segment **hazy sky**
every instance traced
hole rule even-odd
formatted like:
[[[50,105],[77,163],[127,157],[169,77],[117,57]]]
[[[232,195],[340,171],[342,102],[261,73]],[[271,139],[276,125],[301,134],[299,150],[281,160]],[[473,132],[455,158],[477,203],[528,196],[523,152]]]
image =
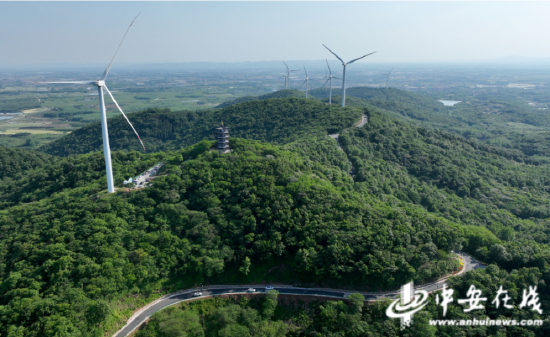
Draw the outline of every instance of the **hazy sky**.
[[[108,63],[127,27],[137,13],[142,12],[129,33],[116,59],[121,63],[193,62],[197,61],[222,62],[276,60],[316,60],[333,57],[320,44],[325,43],[346,61],[373,51],[378,53],[358,62],[455,62],[490,59],[513,55],[531,57],[550,57],[550,44],[546,38],[550,30],[550,2],[0,2],[0,66],[46,63]]]

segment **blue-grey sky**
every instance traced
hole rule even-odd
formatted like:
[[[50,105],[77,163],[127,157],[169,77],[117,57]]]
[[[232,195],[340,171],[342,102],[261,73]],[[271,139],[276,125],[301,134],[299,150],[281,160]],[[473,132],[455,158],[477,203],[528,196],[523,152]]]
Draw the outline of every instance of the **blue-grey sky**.
[[[550,31],[550,2],[0,2],[0,65],[6,66],[13,65],[51,63],[108,63],[128,25],[138,12],[142,12],[127,37],[116,59],[121,63],[198,62],[225,62],[279,60],[316,60],[333,57],[320,44],[325,43],[346,61],[373,51],[378,52],[358,62],[462,62],[497,58],[511,55],[529,57],[550,57],[550,45],[545,37]]]

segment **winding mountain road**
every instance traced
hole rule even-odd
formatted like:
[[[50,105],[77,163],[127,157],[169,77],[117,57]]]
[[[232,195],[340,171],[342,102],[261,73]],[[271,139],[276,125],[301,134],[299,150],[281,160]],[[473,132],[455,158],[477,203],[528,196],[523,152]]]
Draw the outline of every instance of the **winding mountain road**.
[[[183,301],[197,300],[207,297],[230,294],[241,294],[246,293],[249,288],[255,288],[259,290],[255,293],[264,293],[263,286],[255,285],[214,285],[204,288],[196,288],[183,290],[170,294],[164,296],[150,303],[139,310],[132,315],[125,326],[112,336],[115,337],[124,337],[129,335],[152,315],[156,312],[165,308]],[[349,290],[318,288],[302,288],[285,285],[273,285],[273,288],[281,294],[294,295],[304,295],[320,297],[328,297],[338,299],[344,299],[353,293],[360,293],[364,296],[366,301],[374,301],[386,298],[394,298],[398,296],[401,291],[379,292],[360,292]],[[457,254],[463,262],[463,269],[454,275],[449,275],[434,282],[415,287],[415,289],[421,289],[430,293],[443,288],[448,277],[453,276],[457,276],[471,270],[479,268],[485,268],[485,266],[470,256],[462,252],[457,252]],[[368,115],[363,115],[361,120],[356,123],[353,127],[361,127],[368,123]],[[328,136],[338,141],[339,134],[332,134]],[[199,291],[203,294],[195,298],[192,294]]]
[[[361,120],[355,123],[354,126],[359,128],[362,127],[368,123],[368,115],[363,114]],[[338,147],[342,150],[339,143],[339,134],[330,134],[327,136],[336,140],[338,144]]]
[[[156,312],[167,307],[183,301],[202,299],[206,297],[228,294],[239,294],[246,293],[247,289],[254,288],[258,289],[258,285],[218,285],[216,286],[209,286],[202,290],[198,288],[183,290],[176,293],[166,295],[159,299],[149,304],[138,311],[130,318],[125,326],[112,336],[115,337],[124,337],[130,334],[152,315]],[[280,292],[278,294],[301,295],[306,295],[320,297],[329,297],[337,299],[344,299],[353,293],[358,291],[320,288],[301,288],[284,285],[273,285],[274,289]],[[485,268],[484,265],[465,253],[457,252],[463,263],[463,267],[461,271],[453,275],[455,276],[477,268]],[[386,298],[394,298],[398,296],[401,291],[392,291],[390,292],[359,292],[364,296],[366,301],[374,301]],[[436,291],[444,286],[449,275],[435,282],[415,287],[415,289],[420,289],[430,292]],[[198,297],[193,297],[193,293],[198,291],[202,292],[202,296]],[[256,293],[263,293],[263,287]]]

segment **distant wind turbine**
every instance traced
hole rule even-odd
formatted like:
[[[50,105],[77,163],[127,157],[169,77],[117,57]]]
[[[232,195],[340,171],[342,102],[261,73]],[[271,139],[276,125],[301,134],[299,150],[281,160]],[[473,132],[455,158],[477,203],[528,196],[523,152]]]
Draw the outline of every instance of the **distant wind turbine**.
[[[306,100],[308,97],[308,82],[309,78],[307,74],[307,72],[305,68],[305,64],[304,67],[304,71],[306,76],[304,81],[300,87],[301,88],[305,82],[306,85]]]
[[[350,61],[346,63],[342,59],[323,44],[324,47],[341,61],[343,66],[343,74],[342,93],[342,107],[345,107],[345,92],[346,86],[345,88],[346,82],[346,67],[347,65],[352,63],[365,57],[373,54],[377,52],[373,52],[363,56]]]
[[[385,74],[387,78],[386,85],[386,91],[388,88],[389,76],[391,72],[394,68],[393,68],[386,74]]]
[[[299,70],[290,70],[287,64],[283,61],[283,62],[285,65],[287,69],[288,86],[288,88],[286,86],[286,80],[285,83],[285,89],[292,89],[290,87],[290,81],[291,77],[290,76],[290,72],[295,72]]]
[[[284,78],[285,80],[285,88],[286,90],[287,82],[287,75],[286,74],[280,77],[279,78],[279,79]]]
[[[131,127],[134,132],[137,136],[145,152],[145,148],[137,132],[108,89],[105,83],[107,76],[119,49],[123,42],[131,26],[140,14],[140,12],[134,19],[128,28],[121,41],[111,61],[101,77],[101,79],[92,81],[85,81],[41,82],[42,83],[79,84],[94,85],[98,88],[100,112],[101,112],[101,120],[103,143],[104,154],[106,167],[106,171],[108,190],[109,193],[114,193],[114,185],[110,149],[108,136],[107,119],[104,100],[104,88],[110,97]]]
[[[288,86],[287,81],[290,76],[290,71],[288,66],[283,60],[283,62],[285,65],[287,69],[286,74],[285,76],[284,74],[285,80],[285,89],[288,89]]]
[[[332,76],[331,70],[329,64],[328,65],[328,60],[326,60],[327,66],[329,70],[329,74],[330,74],[324,84],[325,86],[330,80],[329,86],[330,84],[329,99],[329,104],[331,104],[332,90],[332,78],[339,79],[339,78]]]

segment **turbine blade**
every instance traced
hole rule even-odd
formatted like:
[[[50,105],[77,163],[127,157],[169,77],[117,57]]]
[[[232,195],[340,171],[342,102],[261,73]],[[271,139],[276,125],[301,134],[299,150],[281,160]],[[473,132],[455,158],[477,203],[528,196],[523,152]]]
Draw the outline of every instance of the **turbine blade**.
[[[344,66],[345,63],[338,55],[333,52],[327,47],[323,44],[324,47],[341,61]],[[328,60],[327,63],[328,65]]]
[[[139,135],[129,120],[120,107],[116,101],[111,93],[105,85],[103,86],[119,110],[127,121],[138,138],[144,150],[145,151],[146,151],[143,143]]]
[[[394,68],[392,68],[388,74],[389,75]]]
[[[95,84],[98,82],[92,81],[59,81],[55,82],[34,82],[36,83],[40,83],[45,84],[49,83],[50,84]]]
[[[300,90],[304,84],[305,84],[306,80],[304,80],[304,81],[300,87]]]
[[[365,57],[373,54],[377,52],[373,52],[368,54],[353,60],[348,62],[347,64],[350,64]]]
[[[288,70],[289,69],[287,65],[283,60],[283,62],[287,68],[287,72]]]
[[[330,75],[332,76],[330,67],[328,63],[328,60],[326,60],[327,65],[329,70]]]
[[[308,77],[307,72],[305,66],[306,65],[303,65],[304,71],[306,75],[306,79]]]
[[[123,42],[130,28],[134,22],[141,13],[141,11],[134,19],[127,29],[112,59],[110,63],[104,72],[104,73],[101,79],[103,81],[105,80],[108,74],[114,60],[119,50],[119,49]]]

